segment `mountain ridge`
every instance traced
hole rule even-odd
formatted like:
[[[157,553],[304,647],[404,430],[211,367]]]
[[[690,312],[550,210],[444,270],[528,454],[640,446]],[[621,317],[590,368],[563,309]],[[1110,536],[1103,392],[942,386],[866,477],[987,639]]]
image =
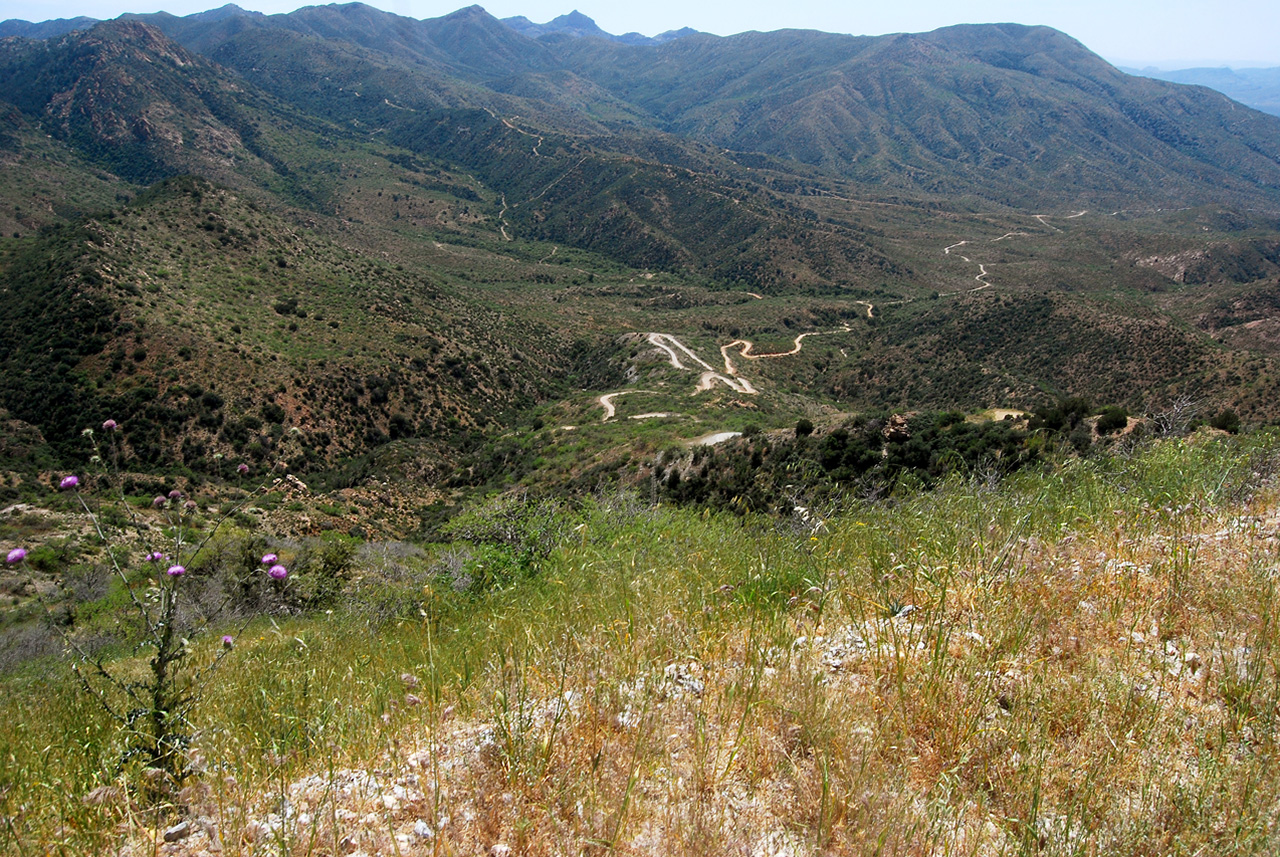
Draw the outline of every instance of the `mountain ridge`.
[[[531,30],[500,21],[476,5],[425,21],[396,16],[359,3],[307,7],[285,15],[250,15],[231,5],[179,19],[162,13],[125,16],[157,26],[187,47],[251,75],[288,101],[289,82],[266,66],[276,54],[258,51],[252,69],[237,59],[237,52],[255,39],[266,47],[283,38],[315,38],[324,46],[349,44],[374,53],[400,89],[422,74],[435,75],[422,83],[462,106],[508,107],[488,93],[521,94],[521,111],[543,113],[572,92],[547,130],[568,129],[582,116],[618,117],[633,128],[667,133],[708,145],[787,158],[851,180],[951,196],[968,194],[1013,205],[1035,204],[1047,183],[1081,189],[1074,202],[1114,205],[1164,188],[1181,198],[1200,196],[1211,186],[1233,197],[1280,194],[1280,126],[1249,115],[1246,142],[1234,107],[1196,89],[1174,88],[1122,74],[1069,36],[1047,28],[1008,24],[955,26],[921,34],[863,37],[789,30],[721,37],[700,33],[638,45],[609,38],[585,15],[570,13]],[[326,73],[299,45],[293,75]],[[366,60],[351,59],[348,81],[359,81]]]
[[[691,421],[753,414],[770,424],[833,408],[1019,406],[1075,391],[1140,407],[1218,383],[1245,417],[1271,414],[1279,373],[1268,319],[1280,182],[1280,122],[1204,90],[1126,76],[1059,31],[1014,25],[959,26],[925,34],[855,37],[791,30],[724,37],[701,34],[644,46],[556,32],[530,39],[475,6],[421,22],[353,3],[257,17],[226,7],[201,16],[133,15],[46,40],[0,40],[0,83],[14,96],[12,130],[0,137],[3,264],[31,282],[19,318],[80,282],[122,306],[120,323],[95,354],[64,353],[66,378],[108,391],[153,390],[164,407],[149,418],[165,441],[266,455],[278,447],[300,466],[318,467],[423,433],[471,443],[472,433],[505,430],[531,412],[569,427],[599,421],[600,392],[630,384],[656,398],[645,413],[676,413]],[[85,223],[94,245],[124,249],[83,254],[42,285],[38,256],[72,253],[39,229]],[[184,389],[234,388],[239,360],[270,401],[238,400],[206,414]],[[655,332],[678,337],[711,375],[695,385],[643,344]],[[6,407],[60,444],[69,420],[42,414],[27,384]],[[156,182],[215,181],[181,204],[147,196]],[[250,427],[263,410],[301,432],[303,447]],[[36,342],[17,336],[13,366],[25,365]],[[758,342],[765,358],[738,356],[733,342]],[[149,413],[149,402],[125,398],[130,419]],[[477,461],[465,480],[489,479],[493,468]],[[529,373],[505,364],[532,355]]]
[[[1280,68],[1249,68],[1235,69],[1222,67],[1218,68],[1191,68],[1166,71],[1152,68],[1138,69],[1126,68],[1125,71],[1131,74],[1183,84],[1203,86],[1222,93],[1243,104],[1273,115],[1280,115]]]

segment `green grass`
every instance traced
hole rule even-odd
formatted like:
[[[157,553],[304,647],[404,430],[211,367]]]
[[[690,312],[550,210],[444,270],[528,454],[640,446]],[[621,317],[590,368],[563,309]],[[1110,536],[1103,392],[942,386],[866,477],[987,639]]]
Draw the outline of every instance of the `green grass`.
[[[417,845],[474,851],[502,841],[531,853],[557,853],[584,841],[633,848],[650,841],[667,853],[727,853],[784,833],[807,850],[972,853],[1265,853],[1274,843],[1276,708],[1276,589],[1266,523],[1275,513],[1278,440],[1270,437],[1161,443],[1124,456],[1067,461],[1047,471],[1017,473],[994,489],[955,477],[935,490],[847,508],[822,524],[655,508],[623,495],[601,497],[563,520],[563,536],[545,560],[501,578],[499,588],[458,594],[432,572],[444,555],[370,564],[341,611],[251,625],[204,691],[193,752],[200,770],[178,803],[217,824],[231,853],[321,854],[347,836],[384,849],[422,820],[439,839]],[[155,816],[123,798],[137,771],[115,770],[122,740],[56,663],[8,677],[0,712],[0,843],[10,853],[87,853],[173,822],[169,809]],[[362,798],[305,783],[350,781],[351,771],[376,771],[380,791]],[[753,800],[750,820],[723,838],[698,838],[724,825],[743,794]],[[283,793],[310,818],[269,828]]]

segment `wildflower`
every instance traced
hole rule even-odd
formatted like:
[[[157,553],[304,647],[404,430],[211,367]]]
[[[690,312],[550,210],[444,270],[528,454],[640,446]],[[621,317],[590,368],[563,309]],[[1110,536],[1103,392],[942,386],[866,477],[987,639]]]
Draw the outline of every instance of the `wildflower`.
[[[243,476],[249,472],[249,466],[245,463],[240,463],[237,467],[237,472]]]
[[[182,565],[172,565],[167,570],[167,574],[172,577],[177,577],[185,574],[186,570]]]
[[[288,573],[287,569],[283,565],[277,564],[271,567],[268,571],[268,575],[275,580],[283,580],[287,577]]]
[[[176,500],[182,497],[182,492],[177,489],[173,489],[168,493],[168,498]]]
[[[79,483],[78,477],[74,475],[69,475],[64,477],[63,477],[60,483],[60,489],[71,489],[77,487]]]
[[[118,427],[118,423],[112,419],[108,419],[102,424],[102,428],[107,431],[115,431]]]
[[[261,560],[263,565],[272,565],[278,562],[278,556],[273,553],[268,553],[263,556]]]
[[[188,511],[193,511],[197,508],[197,504],[194,500],[189,500],[184,504],[184,508]]]
[[[152,505],[157,508],[164,506],[168,498],[163,495],[158,495],[152,500]]]
[[[16,564],[24,560],[28,553],[26,549],[19,547],[20,548],[15,548],[8,552],[6,559],[6,563],[11,565]]]
[[[156,562],[163,561],[168,559],[168,556],[159,551],[154,551],[149,553],[144,557],[144,561],[151,562]]]
[[[224,648],[228,649],[232,648],[234,641],[233,637],[230,635],[224,635],[222,638],[222,644]]]

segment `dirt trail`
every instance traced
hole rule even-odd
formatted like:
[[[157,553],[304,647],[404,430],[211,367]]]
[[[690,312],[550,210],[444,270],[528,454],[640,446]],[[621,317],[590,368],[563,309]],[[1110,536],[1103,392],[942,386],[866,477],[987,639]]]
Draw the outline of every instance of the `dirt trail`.
[[[946,296],[982,290],[993,285],[988,279],[990,275],[983,263],[974,263],[972,259],[965,255],[957,253],[960,259],[969,264],[978,264],[979,273],[973,278],[981,284],[978,288],[947,293],[938,296]],[[1061,233],[1063,230],[1046,221],[1055,215],[1037,214],[1030,216],[1046,228]],[[990,244],[1016,237],[1028,237],[1030,233],[1019,230],[1008,232],[996,238],[990,239]],[[962,240],[943,248],[944,255],[950,256],[953,250],[974,243],[969,240]],[[1084,216],[1089,213],[1086,209],[1070,215],[1062,216],[1062,219],[1075,219]],[[907,301],[899,301],[895,303],[901,303]]]
[[[730,356],[730,352],[736,348],[741,358],[753,360],[788,357],[799,353],[803,347],[803,340],[808,337],[851,332],[852,328],[846,325],[837,330],[805,332],[795,337],[793,348],[787,351],[755,354],[753,342],[740,338],[720,347],[725,372],[718,371],[672,334],[655,332],[646,333],[646,341],[666,354],[667,360],[673,368],[683,371],[701,371],[693,395],[710,390],[719,383],[735,392],[747,395],[758,395],[759,391],[750,381],[740,375]],[[604,411],[603,421],[607,422],[616,416],[616,407],[612,401],[618,396],[634,392],[655,392],[653,391],[628,390],[601,395],[598,400]],[[655,413],[635,416],[631,419],[667,416],[671,414]],[[872,317],[874,306],[868,302],[857,302],[867,307],[868,317]]]
[[[660,333],[649,333],[647,337],[648,341],[668,354],[672,366],[677,369],[686,370],[692,368],[682,365],[674,349],[679,349],[690,359],[709,371],[715,371],[713,367],[704,361],[672,335]]]
[[[540,135],[526,131],[513,124],[513,122],[502,117],[500,121],[508,128],[537,141],[533,146],[531,151],[534,156],[540,156],[539,149],[545,139]],[[519,119],[519,115],[512,118]],[[489,111],[491,116],[495,115]]]
[[[788,351],[753,354],[754,345],[751,341],[743,339],[736,340],[720,347],[721,354],[725,365],[725,370],[728,374],[736,376],[737,371],[729,356],[731,350],[737,348],[739,355],[743,358],[753,360],[785,357],[797,354],[802,350],[802,342],[807,337],[852,332],[847,325],[839,330],[806,332],[795,337],[793,348]],[[867,303],[869,315],[871,305]]]
[[[656,394],[656,391],[642,390],[627,390],[607,394],[600,396],[598,401],[604,409],[605,413],[602,421],[607,422],[615,416],[616,412],[616,408],[613,403],[613,399],[619,396],[635,393],[643,393]],[[639,416],[643,417],[658,416],[658,414],[647,414]]]
[[[730,377],[713,371],[706,371],[701,374],[699,382],[695,389],[695,394],[709,390],[718,382],[723,384],[736,392],[755,396],[759,391],[753,387],[747,379]]]
[[[684,366],[676,350],[682,352],[692,362],[698,364],[703,370],[694,394],[708,390],[718,381],[736,392],[751,395],[759,393],[745,378],[727,377],[718,371],[672,335],[654,332],[648,334],[647,341],[666,352],[673,367],[682,370],[694,370],[693,366]]]
[[[513,240],[506,230],[507,223],[505,219],[505,214],[508,209],[507,201],[504,193],[501,197],[501,209],[498,216],[500,231],[504,240],[508,242]]]

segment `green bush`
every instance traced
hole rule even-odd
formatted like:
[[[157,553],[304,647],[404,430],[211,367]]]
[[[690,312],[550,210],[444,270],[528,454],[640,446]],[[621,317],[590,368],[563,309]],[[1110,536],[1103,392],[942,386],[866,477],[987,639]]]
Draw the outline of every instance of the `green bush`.
[[[1124,408],[1116,406],[1109,406],[1103,409],[1096,423],[1097,432],[1101,435],[1111,434],[1125,428],[1128,423],[1128,413]]]
[[[1210,425],[1214,428],[1233,434],[1238,433],[1241,427],[1240,417],[1232,409],[1225,409],[1210,420]]]

